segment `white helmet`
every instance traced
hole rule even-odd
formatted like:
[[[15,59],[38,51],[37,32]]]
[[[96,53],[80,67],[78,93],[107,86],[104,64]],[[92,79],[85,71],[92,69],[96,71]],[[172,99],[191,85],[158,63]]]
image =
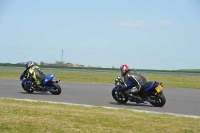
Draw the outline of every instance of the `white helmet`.
[[[28,61],[26,64],[26,68],[27,70],[33,66],[34,66],[34,63],[32,61]]]

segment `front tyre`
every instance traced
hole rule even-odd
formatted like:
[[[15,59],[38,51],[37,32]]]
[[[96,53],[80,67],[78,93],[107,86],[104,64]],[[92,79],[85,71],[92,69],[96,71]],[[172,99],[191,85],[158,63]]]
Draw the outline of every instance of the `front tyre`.
[[[161,107],[165,105],[166,101],[166,99],[164,95],[160,93],[160,95],[159,93],[156,97],[155,95],[155,102],[150,102],[153,106],[157,107]]]
[[[23,89],[27,92],[29,93],[33,93],[35,91],[32,89],[27,89],[23,83],[21,84]]]
[[[55,95],[59,95],[61,92],[61,87],[59,86],[60,85],[54,82],[53,81],[50,85],[54,87],[54,90],[49,92],[51,92],[51,93]]]
[[[125,96],[120,92],[113,90],[112,93],[112,97],[119,103],[123,104],[127,103],[128,99],[127,97],[123,97]]]

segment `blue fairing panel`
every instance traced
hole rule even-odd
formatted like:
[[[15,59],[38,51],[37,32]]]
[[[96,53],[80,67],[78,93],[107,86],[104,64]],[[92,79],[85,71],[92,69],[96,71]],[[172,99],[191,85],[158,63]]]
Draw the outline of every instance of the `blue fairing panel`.
[[[131,83],[133,82],[128,82],[128,88],[136,87],[135,86],[135,84]]]
[[[44,85],[51,81],[52,81],[55,76],[56,75],[49,74],[47,75],[46,75],[42,84]]]
[[[126,87],[130,88],[135,86],[132,82],[128,82],[128,86]],[[111,90],[118,91],[119,91],[119,88],[117,87],[116,87]],[[122,82],[120,83],[124,85],[124,82]]]
[[[152,83],[152,85],[144,89],[146,90],[143,91],[148,91],[155,88],[158,83],[158,81],[157,83],[156,81]]]
[[[118,91],[119,90],[118,87],[116,87],[112,89],[114,91]]]
[[[129,81],[127,86],[130,88],[135,86],[135,84],[133,84],[133,83]],[[124,82],[121,82],[122,85],[124,85]]]

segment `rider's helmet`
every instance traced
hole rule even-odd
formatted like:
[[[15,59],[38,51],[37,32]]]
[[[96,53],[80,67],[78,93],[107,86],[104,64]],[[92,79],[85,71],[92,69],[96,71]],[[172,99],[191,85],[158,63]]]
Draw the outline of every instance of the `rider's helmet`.
[[[120,66],[121,75],[123,76],[129,69],[128,65],[125,64]]]
[[[26,68],[27,70],[35,65],[34,64],[32,61],[28,61],[26,64]]]

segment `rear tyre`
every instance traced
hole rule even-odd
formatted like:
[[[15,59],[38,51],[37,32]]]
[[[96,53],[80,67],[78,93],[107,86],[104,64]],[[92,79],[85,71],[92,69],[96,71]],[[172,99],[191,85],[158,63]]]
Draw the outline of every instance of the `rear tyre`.
[[[123,104],[127,103],[128,99],[127,97],[123,97],[125,96],[121,94],[123,93],[113,90],[112,93],[112,97],[119,103]]]
[[[154,96],[155,98],[155,104],[154,102],[150,102],[153,106],[157,107],[161,107],[165,105],[166,101],[166,99],[164,95],[160,93],[161,94],[156,95],[158,96]]]
[[[54,82],[53,81],[50,85],[54,87],[54,91],[49,91],[54,95],[59,95],[61,92],[61,87],[59,86],[60,85]]]

